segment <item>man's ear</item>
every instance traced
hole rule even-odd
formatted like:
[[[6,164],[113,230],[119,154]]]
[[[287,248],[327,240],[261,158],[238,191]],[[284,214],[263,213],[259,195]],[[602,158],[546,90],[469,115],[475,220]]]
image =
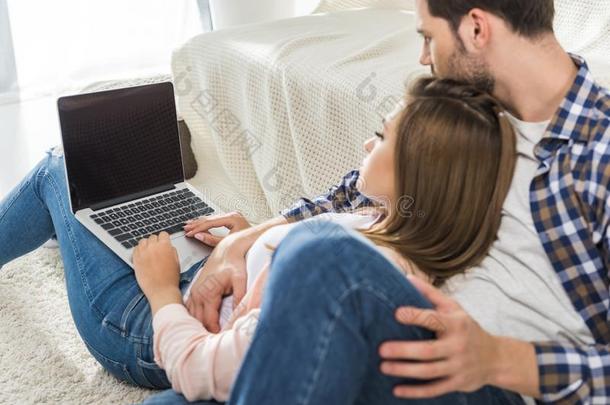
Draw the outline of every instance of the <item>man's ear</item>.
[[[474,52],[480,51],[487,47],[490,41],[492,29],[491,23],[491,16],[489,13],[477,8],[473,8],[462,20],[459,31],[460,36],[467,50]]]

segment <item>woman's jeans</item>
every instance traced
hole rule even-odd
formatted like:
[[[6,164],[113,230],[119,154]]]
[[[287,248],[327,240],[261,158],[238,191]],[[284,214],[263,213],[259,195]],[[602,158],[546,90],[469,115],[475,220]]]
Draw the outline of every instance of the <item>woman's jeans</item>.
[[[113,253],[76,220],[70,209],[63,158],[60,154],[48,152],[47,156],[0,204],[0,266],[37,248],[52,236],[56,235],[64,265],[68,297],[73,319],[80,335],[92,355],[113,375],[132,384],[150,388],[167,388],[171,387],[164,371],[155,364],[153,354],[153,336],[151,312],[148,302],[137,284],[133,270]],[[181,275],[180,288],[184,291],[201,265],[197,264]]]
[[[242,405],[257,404],[312,404],[385,404],[524,404],[520,396],[492,387],[486,387],[473,394],[455,393],[438,398],[425,400],[401,400],[392,395],[392,388],[399,384],[412,384],[421,382],[385,376],[379,370],[381,360],[378,354],[378,345],[387,340],[426,340],[435,338],[432,333],[421,328],[399,324],[393,315],[399,306],[432,307],[394,265],[377,252],[369,241],[357,233],[328,222],[315,221],[300,224],[288,234],[274,253],[267,287],[263,300],[261,316],[252,342],[232,391],[230,403]],[[169,390],[149,398],[144,404],[184,404],[189,403],[180,395]]]

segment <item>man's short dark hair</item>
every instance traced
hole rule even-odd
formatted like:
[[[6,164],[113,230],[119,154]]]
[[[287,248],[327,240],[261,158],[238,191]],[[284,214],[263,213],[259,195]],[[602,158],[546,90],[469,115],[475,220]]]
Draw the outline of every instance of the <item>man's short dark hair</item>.
[[[453,29],[457,31],[463,18],[474,8],[478,8],[493,14],[505,20],[513,30],[522,36],[532,38],[544,33],[553,32],[553,22],[555,14],[554,0],[428,0],[430,15],[448,20]]]

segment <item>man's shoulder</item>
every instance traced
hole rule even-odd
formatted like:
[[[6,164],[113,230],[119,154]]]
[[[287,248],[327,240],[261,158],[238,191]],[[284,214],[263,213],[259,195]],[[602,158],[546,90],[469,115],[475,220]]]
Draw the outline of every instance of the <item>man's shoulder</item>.
[[[584,127],[588,133],[588,141],[583,147],[572,150],[581,158],[587,156],[586,170],[581,170],[581,175],[585,176],[589,184],[586,188],[590,190],[596,189],[595,196],[603,196],[600,201],[606,201],[610,195],[610,111],[610,91],[597,83],[594,83],[588,100],[583,111],[583,118]]]
[[[587,61],[581,56],[570,54],[577,65],[579,69],[573,88],[568,94],[567,98],[572,113],[576,119],[576,129],[580,129],[589,141],[600,142],[607,142],[610,135],[608,130],[610,119],[610,89],[607,88],[598,80],[590,69]]]
[[[597,96],[597,101],[595,105],[595,110],[599,113],[601,118],[605,118],[610,120],[610,90],[597,82],[595,83]]]
[[[584,104],[583,114],[588,122],[589,138],[590,146],[599,148],[601,144],[610,146],[610,90],[594,81],[588,99]]]

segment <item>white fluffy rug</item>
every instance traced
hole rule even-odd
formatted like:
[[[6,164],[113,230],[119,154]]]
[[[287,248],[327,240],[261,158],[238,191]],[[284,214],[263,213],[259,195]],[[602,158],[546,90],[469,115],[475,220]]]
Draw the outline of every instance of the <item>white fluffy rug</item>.
[[[120,382],[106,372],[88,352],[78,334],[71,317],[66,294],[62,262],[57,249],[40,248],[30,254],[8,264],[0,270],[0,404],[128,404],[140,402],[155,391],[137,388]]]

